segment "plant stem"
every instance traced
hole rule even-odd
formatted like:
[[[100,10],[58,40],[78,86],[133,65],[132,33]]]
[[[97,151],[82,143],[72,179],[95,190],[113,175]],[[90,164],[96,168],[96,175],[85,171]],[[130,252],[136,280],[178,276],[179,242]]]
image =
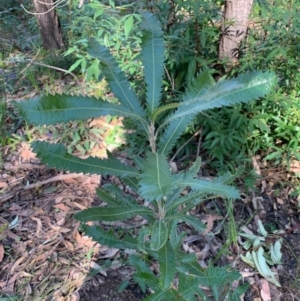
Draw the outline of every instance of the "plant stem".
[[[151,148],[152,153],[156,153],[156,139],[155,130],[155,126],[153,122],[152,121],[149,127],[149,140]]]

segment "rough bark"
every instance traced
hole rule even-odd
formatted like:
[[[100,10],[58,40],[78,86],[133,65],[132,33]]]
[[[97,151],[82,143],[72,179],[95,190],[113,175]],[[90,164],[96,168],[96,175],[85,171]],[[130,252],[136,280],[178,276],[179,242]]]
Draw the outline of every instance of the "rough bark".
[[[225,0],[225,4],[222,25],[222,31],[219,46],[219,59],[228,59],[228,64],[232,66],[238,62],[240,51],[239,47],[242,40],[246,37],[249,20],[249,16],[252,8],[253,0]]]
[[[48,50],[55,49],[64,49],[65,47],[63,42],[61,29],[58,17],[56,13],[55,9],[53,9],[53,0],[33,0],[33,2],[37,15],[40,31],[42,37],[43,43],[44,48]]]

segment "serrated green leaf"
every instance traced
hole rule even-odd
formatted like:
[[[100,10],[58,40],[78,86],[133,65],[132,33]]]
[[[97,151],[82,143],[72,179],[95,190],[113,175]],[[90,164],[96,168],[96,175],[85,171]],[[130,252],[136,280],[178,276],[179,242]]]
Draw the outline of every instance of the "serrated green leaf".
[[[191,179],[186,181],[182,181],[180,184],[185,187],[189,186],[194,191],[204,192],[208,194],[213,194],[227,198],[234,199],[236,199],[240,197],[240,195],[237,189],[231,186],[226,185],[217,182],[197,179]]]
[[[165,50],[163,36],[163,32],[160,24],[157,20],[156,17],[149,13],[146,12],[142,14],[143,19],[140,25],[143,34],[141,48],[141,57],[142,63],[144,67],[144,74],[147,90],[146,94],[147,108],[151,115],[155,110],[159,105],[160,100],[162,85],[162,81],[164,70]]]
[[[209,70],[204,70],[206,71],[201,72],[192,82],[191,84],[186,91],[183,96],[183,101],[188,101],[191,99],[199,97],[206,94],[208,90],[216,84],[215,80],[213,78],[210,74]]]
[[[17,107],[26,120],[31,123],[41,125],[47,125],[76,120],[80,120],[108,115],[128,117],[135,119],[143,123],[146,129],[147,123],[142,116],[136,111],[132,111],[124,106],[122,105],[117,105],[106,102],[102,100],[91,97],[64,95],[51,95],[49,94],[26,101],[16,103]]]
[[[138,204],[137,203],[135,199],[129,195],[124,194],[124,193],[117,185],[111,184],[105,184],[102,186],[110,195],[110,196],[114,198],[115,200],[114,204],[113,206],[113,202],[111,206],[113,207],[116,206],[134,206]],[[119,204],[117,205],[116,205],[116,201]],[[98,194],[100,197],[101,191],[100,194]]]
[[[128,263],[132,266],[137,270],[141,271],[145,273],[152,273],[151,269],[147,266],[146,262],[139,256],[135,254],[136,255],[130,255],[128,259]],[[157,277],[156,278],[157,280]]]
[[[189,179],[193,179],[193,178],[197,177],[197,175],[200,169],[201,165],[201,157],[198,157],[196,160],[188,170],[184,172],[179,173],[180,177],[182,175],[185,180]]]
[[[167,218],[178,220],[176,221],[183,221],[189,225],[193,227],[194,227],[194,229],[200,232],[202,232],[205,230],[206,226],[198,219],[192,216],[187,215],[183,214],[177,214]]]
[[[132,89],[124,73],[120,68],[115,58],[111,54],[108,49],[102,46],[94,39],[89,39],[89,45],[90,47],[88,51],[90,55],[100,60],[101,62],[102,71],[106,79],[114,94],[118,99],[121,104],[132,111],[137,113],[143,120],[145,116],[145,113],[141,106],[137,96]]]
[[[109,207],[90,208],[84,210],[74,215],[75,219],[85,222],[90,221],[108,221],[106,222],[114,221],[125,220],[138,215],[144,216],[153,215],[153,210],[140,206],[136,205],[134,206]]]
[[[129,177],[125,177],[122,179],[125,184],[128,185],[132,190],[133,188],[133,191],[137,192],[139,188],[138,185],[138,180],[137,178]]]
[[[150,248],[155,251],[157,251],[163,247],[167,241],[168,237],[168,229],[166,224],[164,220],[162,219],[160,219],[155,221],[152,227],[152,232],[150,244]]]
[[[181,245],[182,240],[186,234],[186,233],[181,231],[179,234],[177,231],[177,221],[171,219],[170,225],[171,223],[170,232],[170,242],[172,246],[172,247],[176,252]]]
[[[165,214],[169,216],[171,215],[173,210],[177,208],[181,205],[186,204],[191,204],[194,206],[198,205],[199,204],[205,200],[200,198],[202,198],[207,195],[207,193],[202,191],[198,192],[199,191],[195,192],[191,192],[186,195],[186,196],[179,198],[174,202],[170,202],[167,204],[165,212],[167,213]],[[195,199],[200,199],[196,202],[195,204]],[[181,212],[186,212],[185,210],[181,210]]]
[[[137,271],[133,276],[134,281],[137,283],[138,283],[144,293],[146,291],[146,287],[149,287],[153,289],[157,288],[159,285],[158,278],[153,273],[149,272]]]
[[[81,226],[84,233],[90,237],[95,241],[107,246],[119,249],[131,249],[136,250],[137,248],[137,240],[132,237],[128,235],[121,239],[113,234],[102,229],[101,227],[97,226],[89,226],[85,224]]]
[[[212,287],[216,286],[218,287],[222,287],[229,282],[233,282],[235,280],[239,279],[241,276],[238,272],[234,271],[230,271],[228,268],[224,267],[216,267],[210,266],[205,270],[204,270],[200,267],[198,263],[188,263],[178,266],[177,269],[182,273],[188,273],[188,275],[193,276],[198,278],[201,285]]]
[[[158,255],[158,260],[160,272],[159,277],[162,287],[163,291],[170,287],[171,283],[173,280],[176,273],[176,269],[175,254],[174,250],[172,248],[171,244],[168,242],[159,250]]]
[[[170,169],[165,156],[159,154],[149,153],[145,162],[144,167],[143,173],[141,175],[141,180],[139,183],[140,187],[139,192],[140,196],[148,201],[159,200],[168,195],[172,192],[175,185],[174,180],[172,177]]]
[[[146,248],[147,248],[147,244],[146,242],[151,233],[150,232],[150,227],[146,227],[142,229],[141,229],[138,234],[138,249],[144,252],[145,252]]]
[[[179,105],[179,103],[169,103],[169,104],[158,107],[153,113],[151,117],[151,121],[155,122],[158,117],[163,113],[169,110],[177,108]]]
[[[36,141],[31,144],[35,153],[37,153],[37,156],[42,159],[42,162],[47,164],[58,169],[62,169],[66,171],[89,174],[111,175],[122,176],[131,176],[136,177],[140,174],[133,168],[129,166],[126,166],[116,159],[111,158],[109,159],[101,159],[93,157],[90,157],[86,159],[81,159],[68,153],[62,144],[51,144],[44,141]]]
[[[168,155],[171,151],[177,141],[194,118],[194,116],[193,115],[189,115],[179,119],[180,120],[176,119],[174,121],[170,122],[159,140],[158,145],[158,152],[161,154]],[[161,129],[160,126],[158,131]]]
[[[207,89],[206,92],[199,97],[197,96],[191,99],[181,103],[177,110],[164,121],[161,126],[162,127],[176,119],[197,114],[205,110],[216,108],[223,106],[227,106],[243,102],[248,102],[262,97],[271,92],[277,83],[277,79],[274,73],[268,72],[254,72],[241,75],[239,77],[229,80],[222,80]]]
[[[228,296],[228,301],[239,301],[241,300],[241,296],[249,289],[249,285],[250,284],[246,283],[242,285],[237,287],[235,290],[235,291],[229,293]]]
[[[179,280],[178,291],[182,297],[186,300],[192,301],[195,300],[199,300],[197,299],[196,299],[195,295],[198,294],[198,289],[200,285],[198,278],[190,277],[187,275],[185,275],[181,273],[179,275]]]
[[[96,188],[96,192],[100,199],[101,200],[106,203],[110,206],[120,206],[122,204],[121,201],[113,197],[109,194],[103,189],[99,188]]]

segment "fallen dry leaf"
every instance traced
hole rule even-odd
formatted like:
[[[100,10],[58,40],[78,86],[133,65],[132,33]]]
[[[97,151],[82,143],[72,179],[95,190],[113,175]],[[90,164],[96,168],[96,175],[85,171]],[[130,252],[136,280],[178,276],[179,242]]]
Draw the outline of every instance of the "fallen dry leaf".
[[[53,206],[53,207],[61,210],[65,212],[67,212],[71,211],[71,208],[70,207],[65,205],[65,204],[60,203]]]
[[[261,296],[263,300],[264,301],[271,301],[271,299],[269,283],[266,279],[260,279],[261,291]]]
[[[22,162],[30,162],[30,159],[35,159],[36,157],[36,155],[33,151],[32,153],[32,149],[28,143],[24,142],[21,143],[21,148],[19,154],[19,155],[22,159]]]
[[[0,190],[4,190],[3,191],[7,189],[8,189],[8,184],[5,182],[0,182]]]
[[[13,295],[14,293],[14,288],[15,282],[19,274],[17,273],[15,274],[14,274],[6,284],[4,287],[2,287],[3,292],[7,294],[8,295]]]
[[[201,221],[207,225],[205,231],[202,233],[205,235],[209,233],[213,228],[213,224],[215,220],[222,220],[223,218],[222,216],[214,215],[207,215],[203,217],[201,217]]]
[[[0,262],[3,260],[4,256],[4,248],[2,244],[0,246]]]
[[[69,299],[71,301],[79,301],[80,300],[80,296],[78,292],[74,292],[74,294],[73,292]]]
[[[40,233],[42,232],[42,223],[40,219],[35,217],[31,217],[32,220],[36,221],[37,225],[36,232],[37,237],[40,237]]]

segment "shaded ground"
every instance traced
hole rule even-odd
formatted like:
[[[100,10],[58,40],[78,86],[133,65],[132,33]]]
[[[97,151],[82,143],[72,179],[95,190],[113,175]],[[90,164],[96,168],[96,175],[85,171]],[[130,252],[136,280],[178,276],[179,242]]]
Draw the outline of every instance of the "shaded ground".
[[[139,289],[132,285],[120,293],[116,292],[122,282],[131,279],[132,269],[124,264],[124,253],[94,243],[81,233],[79,223],[73,219],[73,214],[84,208],[101,205],[101,201],[95,198],[94,188],[101,184],[101,176],[86,176],[75,174],[65,174],[47,168],[36,159],[26,143],[21,143],[15,151],[11,149],[3,149],[4,161],[0,177],[1,194],[0,199],[0,276],[1,295],[19,296],[18,300],[56,300],[60,301],[69,300],[97,301],[103,300],[128,301],[142,300],[142,295]],[[242,200],[236,201],[234,211],[236,223],[250,221],[248,228],[253,227],[253,218],[256,214],[260,216],[266,228],[273,228],[285,230],[283,248],[283,264],[276,267],[282,288],[271,287],[272,300],[300,300],[299,280],[300,272],[300,235],[298,201],[296,197],[291,197],[291,188],[278,186],[281,179],[274,179],[278,173],[274,173],[273,182],[269,178],[264,184],[259,184],[261,197],[245,195]],[[228,228],[224,201],[216,199],[196,209],[191,213],[206,222],[213,236],[193,232],[183,247],[188,251],[194,251],[204,267],[210,258],[214,259],[226,241]],[[220,265],[231,264],[244,275],[244,280],[251,283],[251,288],[244,297],[244,300],[261,300],[261,277],[239,259],[239,253],[244,252],[240,246],[237,250],[231,248],[229,253],[224,253],[216,263]],[[257,198],[262,206],[254,211],[253,198]],[[211,225],[211,217],[214,217]]]

